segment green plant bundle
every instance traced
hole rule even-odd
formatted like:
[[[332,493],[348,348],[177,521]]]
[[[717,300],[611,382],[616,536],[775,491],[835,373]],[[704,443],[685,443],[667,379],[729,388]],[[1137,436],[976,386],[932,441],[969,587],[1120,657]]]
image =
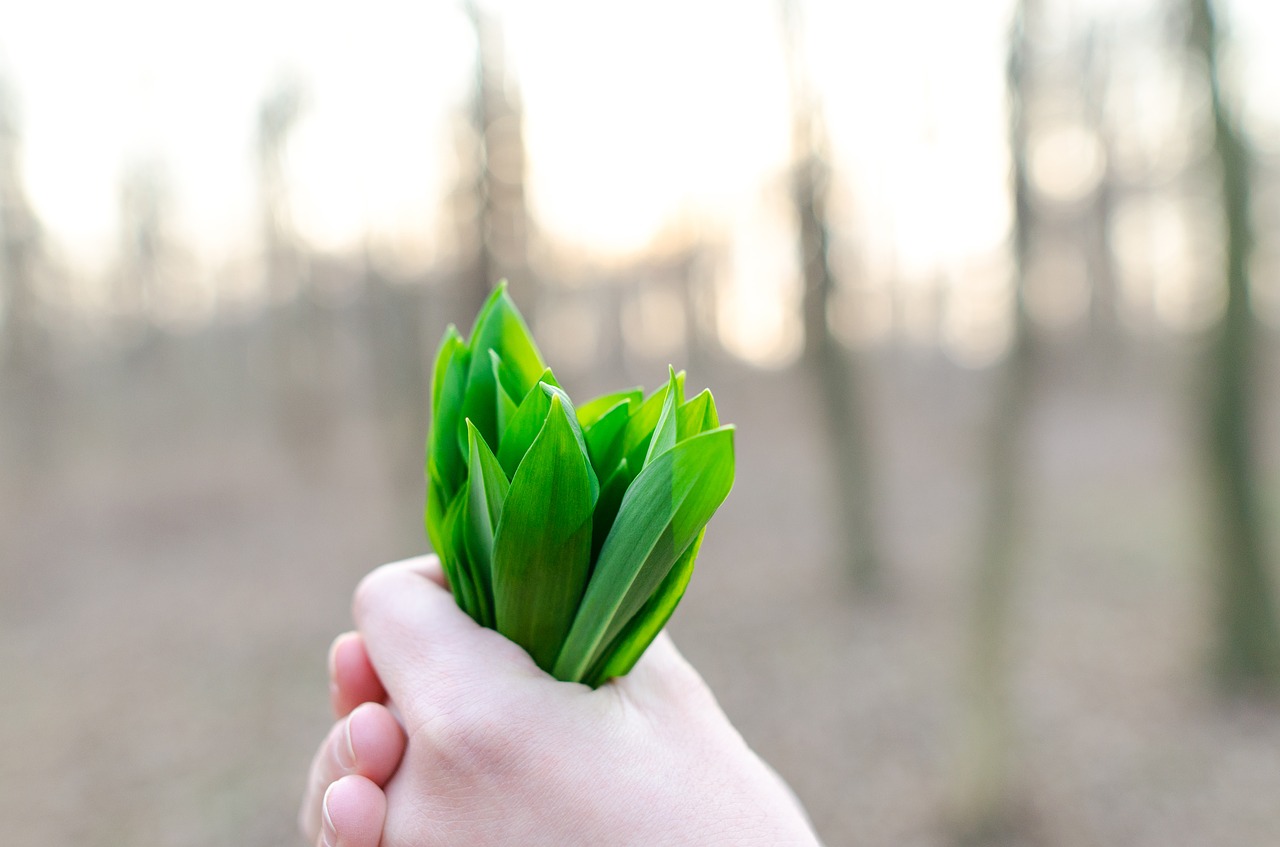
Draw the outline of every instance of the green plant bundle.
[[[597,685],[628,672],[669,618],[688,584],[706,525],[731,488],[734,472],[733,426],[721,426],[709,389],[686,401],[683,374],[671,370],[667,385],[645,398],[640,388],[602,396],[575,407],[546,365],[504,285],[499,285],[478,314],[468,342],[450,325],[436,356],[431,395],[432,424],[427,446],[426,528],[457,602],[477,623],[497,630],[527,650],[538,665],[561,680]]]

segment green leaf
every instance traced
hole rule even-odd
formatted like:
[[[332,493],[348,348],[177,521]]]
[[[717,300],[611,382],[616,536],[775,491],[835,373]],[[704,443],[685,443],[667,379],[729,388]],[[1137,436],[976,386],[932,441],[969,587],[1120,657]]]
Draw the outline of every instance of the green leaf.
[[[601,550],[588,587],[561,652],[555,662],[553,675],[562,680],[580,681],[668,575],[676,561],[684,554],[729,492],[733,479],[733,429],[730,425],[695,436],[654,458],[638,475],[625,494],[612,528]]]
[[[597,562],[602,547],[613,525],[623,498],[632,478],[626,460],[623,459],[601,487],[594,511],[591,556],[591,562]]]
[[[570,413],[554,393],[544,426],[522,460],[512,480],[498,526],[492,559],[497,630],[526,649],[540,667],[550,670],[581,601],[589,570],[593,504],[589,463],[574,434]]]
[[[516,410],[517,404],[512,395],[521,397],[526,393],[514,385],[515,380],[509,374],[497,352],[489,351],[495,378],[495,399],[496,425],[500,443],[502,433]]]
[[[564,391],[554,383],[554,377],[549,368],[543,376],[548,377],[535,385],[521,403],[503,434],[497,455],[500,464],[509,478],[513,478],[525,454],[541,430],[550,411],[552,400],[558,398],[562,408],[566,411],[572,433],[584,457],[588,455],[585,439],[574,414],[572,402]],[[598,478],[593,468],[588,464],[589,480],[593,503],[598,493]]]
[[[592,423],[583,427],[584,437],[593,468],[600,478],[607,479],[623,459],[621,448],[624,434],[631,415],[631,407],[639,403],[624,398]]]
[[[645,455],[643,466],[647,467],[656,456],[660,455],[675,446],[677,438],[677,418],[676,411],[679,388],[674,368],[669,368],[670,374],[667,390],[659,417]]]
[[[471,360],[467,375],[466,392],[462,402],[461,417],[470,419],[493,449],[497,449],[498,443],[496,390],[497,382],[488,350],[496,351],[513,376],[513,383],[521,387],[533,386],[547,368],[522,317],[507,293],[505,283],[500,283],[488,299],[478,315],[469,341]]]
[[[576,408],[576,413],[579,424],[585,430],[589,428],[608,412],[612,411],[619,403],[638,404],[643,401],[643,390],[638,388],[598,396]]]
[[[467,350],[466,345],[454,324],[448,324],[434,361],[431,396],[431,408],[434,415],[439,410],[442,390],[446,381],[446,374],[449,363],[458,352]]]
[[[680,557],[654,593],[602,654],[584,680],[590,686],[597,687],[610,679],[628,674],[645,650],[666,624],[684,594],[691,577],[700,546],[705,534],[705,526],[687,550]]]
[[[632,414],[623,437],[622,454],[627,460],[633,472],[639,472],[643,467],[649,444],[655,428],[658,422],[670,388],[670,382],[666,388],[657,390],[647,398]],[[677,406],[683,402],[684,371],[676,375],[677,392],[676,397]]]
[[[427,495],[424,513],[424,520],[432,549],[443,559],[448,553],[445,541],[446,536],[443,530],[444,518],[447,510],[448,500],[439,481],[434,459],[428,455]]]
[[[713,396],[709,389],[705,389],[695,397],[689,400],[678,409],[677,416],[677,440],[684,440],[695,435],[717,428],[720,424]]]
[[[467,421],[469,441],[468,490],[465,525],[466,548],[471,568],[471,574],[478,600],[478,607],[484,616],[482,624],[491,628],[495,625],[493,612],[492,565],[494,539],[510,484],[496,458],[471,422]]]
[[[449,505],[443,521],[443,536],[446,544],[445,551],[440,554],[443,568],[452,592],[460,607],[479,623],[483,618],[466,550],[462,519],[468,499],[467,484]]]
[[[505,390],[511,398],[522,397],[532,387],[532,383],[524,381],[520,375],[507,365],[499,351],[494,349],[489,349],[488,353],[491,367],[495,381],[499,387]]]
[[[524,456],[544,426],[551,407],[551,393],[543,389],[544,383],[539,382],[524,396],[502,434],[497,452],[497,457],[501,466],[509,479],[513,478]]]
[[[578,423],[574,407],[570,398],[558,385],[543,382],[543,390],[559,399],[561,406],[566,412],[571,431],[582,455],[587,464],[587,470],[592,504],[596,502],[599,492],[599,483],[598,478],[589,460],[589,454],[584,435]]]
[[[433,374],[432,397],[432,421],[428,449],[428,468],[433,461],[436,473],[446,499],[453,498],[463,481],[465,460],[458,445],[456,434],[462,425],[460,414],[466,389],[466,375],[470,365],[470,353],[453,326],[447,331],[436,358]]]

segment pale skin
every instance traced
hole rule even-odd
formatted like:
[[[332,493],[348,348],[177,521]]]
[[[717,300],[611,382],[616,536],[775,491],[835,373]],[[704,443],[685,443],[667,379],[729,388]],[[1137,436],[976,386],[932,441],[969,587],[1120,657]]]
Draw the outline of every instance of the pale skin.
[[[496,632],[476,626],[453,602],[436,557],[424,557],[378,568],[361,582],[353,602],[357,631],[339,636],[330,651],[331,701],[338,720],[315,755],[299,822],[309,842],[330,847],[415,847],[627,845],[771,846],[819,844],[792,791],[747,745],[727,719],[703,681],[663,633],[629,675],[596,689],[554,680],[538,668],[523,650]]]

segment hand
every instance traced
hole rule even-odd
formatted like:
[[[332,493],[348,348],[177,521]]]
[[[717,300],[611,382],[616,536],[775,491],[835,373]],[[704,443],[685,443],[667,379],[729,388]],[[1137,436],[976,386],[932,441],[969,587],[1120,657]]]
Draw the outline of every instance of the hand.
[[[341,845],[396,847],[438,845],[749,845],[818,844],[802,810],[785,784],[744,744],[700,678],[664,635],[656,640],[630,675],[595,690],[550,679],[521,649],[494,631],[479,627],[460,611],[444,586],[437,560],[428,558],[382,567],[364,579],[355,597],[356,618],[373,673],[344,695],[338,685],[339,710],[360,695],[387,693],[399,711],[408,739],[401,767],[385,785],[385,804],[371,800],[356,816],[348,806],[334,807],[342,780],[330,787],[327,806]],[[366,832],[386,809],[381,842],[366,839]],[[347,836],[347,822],[360,817],[366,828]],[[360,790],[377,791],[377,773]]]
[[[403,729],[385,704],[386,693],[370,663],[360,635],[350,631],[334,640],[329,652],[330,698],[335,716],[339,718],[314,757],[298,823],[310,842],[333,847],[378,847],[385,816],[385,796],[381,788],[399,765],[406,745]]]

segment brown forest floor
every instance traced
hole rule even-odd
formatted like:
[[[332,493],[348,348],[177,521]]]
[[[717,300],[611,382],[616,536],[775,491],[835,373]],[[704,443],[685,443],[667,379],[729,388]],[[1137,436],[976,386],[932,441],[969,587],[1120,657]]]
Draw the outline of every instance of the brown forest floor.
[[[324,659],[330,637],[348,626],[348,593],[368,567],[422,551],[416,420],[385,426],[355,402],[347,415],[324,411],[282,436],[261,404],[221,405],[213,382],[167,377],[153,361],[125,377],[64,393],[28,440],[8,437],[0,486],[0,750],[0,811],[5,843],[29,845],[275,845],[295,843],[294,813],[308,756],[328,724]],[[689,380],[715,386],[724,419],[740,424],[738,486],[711,528],[694,582],[671,627],[679,644],[707,678],[749,741],[791,781],[829,845],[947,845],[946,806],[951,782],[965,595],[981,484],[977,455],[993,379],[918,353],[880,357],[867,368],[880,480],[880,522],[891,571],[882,597],[859,598],[840,570],[813,403],[802,380],[721,363]],[[1208,640],[1207,556],[1184,351],[1148,352],[1114,363],[1066,354],[1042,381],[1029,449],[1026,538],[1014,633],[1019,827],[1008,844],[1253,847],[1280,841],[1280,705],[1252,701],[1222,704],[1203,683]],[[1273,388],[1265,428],[1272,526],[1280,525],[1280,398]],[[0,413],[11,437],[21,408]]]

